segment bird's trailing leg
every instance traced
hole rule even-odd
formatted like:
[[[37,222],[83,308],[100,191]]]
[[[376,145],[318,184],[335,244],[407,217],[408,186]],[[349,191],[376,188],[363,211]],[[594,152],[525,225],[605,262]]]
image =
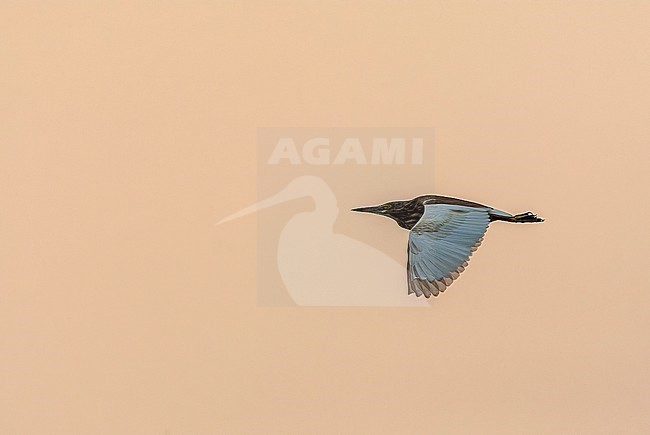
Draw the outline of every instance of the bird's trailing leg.
[[[510,222],[521,223],[530,223],[543,222],[544,220],[545,219],[539,217],[533,213],[531,212],[528,212],[524,213],[518,214],[509,219]]]

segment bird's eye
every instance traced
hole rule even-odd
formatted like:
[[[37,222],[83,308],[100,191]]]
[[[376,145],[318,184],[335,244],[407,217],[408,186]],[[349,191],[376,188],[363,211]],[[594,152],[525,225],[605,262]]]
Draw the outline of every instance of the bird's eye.
[[[382,207],[382,209],[387,210],[392,208],[392,205],[390,204],[384,204]]]

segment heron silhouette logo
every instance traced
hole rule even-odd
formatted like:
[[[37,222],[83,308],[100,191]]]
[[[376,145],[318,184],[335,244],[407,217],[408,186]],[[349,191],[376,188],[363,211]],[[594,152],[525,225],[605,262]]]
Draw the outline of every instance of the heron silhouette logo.
[[[354,214],[347,212],[356,204],[377,202],[407,196],[415,189],[430,191],[433,183],[432,160],[433,130],[425,128],[285,129],[268,128],[258,130],[258,202],[222,219],[219,224],[237,225],[234,220],[256,212],[258,225],[258,303],[267,306],[362,306],[415,307],[430,306],[426,300],[407,296],[404,258],[392,258],[396,245],[403,247],[404,242],[382,222],[371,222],[354,219]]]

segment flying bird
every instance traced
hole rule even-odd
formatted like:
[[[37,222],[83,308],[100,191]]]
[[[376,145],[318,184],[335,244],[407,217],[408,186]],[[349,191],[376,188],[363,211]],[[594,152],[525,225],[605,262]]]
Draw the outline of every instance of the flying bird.
[[[466,268],[470,257],[478,248],[482,242],[489,224],[494,221],[500,221],[516,223],[537,223],[545,220],[530,212],[514,215],[497,209],[473,202],[450,197],[435,195],[423,195],[410,200],[388,202],[382,205],[356,208],[351,211],[371,213],[388,217],[396,221],[399,226],[409,231],[407,271],[408,285],[408,294],[415,293],[418,298],[423,295],[428,299],[431,295],[437,296],[453,283]]]

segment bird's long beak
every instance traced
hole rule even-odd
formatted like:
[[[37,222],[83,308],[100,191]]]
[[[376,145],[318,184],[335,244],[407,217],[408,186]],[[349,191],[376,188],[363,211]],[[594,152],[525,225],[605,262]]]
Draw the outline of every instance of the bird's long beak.
[[[369,213],[378,214],[382,214],[382,210],[381,207],[377,206],[372,206],[368,207],[361,207],[352,209],[351,211]]]
[[[260,201],[256,203],[226,217],[220,220],[216,225],[220,225],[221,224],[244,216],[281,203],[288,201],[297,197],[296,195],[292,195],[288,193],[287,189],[285,189],[274,196]]]

